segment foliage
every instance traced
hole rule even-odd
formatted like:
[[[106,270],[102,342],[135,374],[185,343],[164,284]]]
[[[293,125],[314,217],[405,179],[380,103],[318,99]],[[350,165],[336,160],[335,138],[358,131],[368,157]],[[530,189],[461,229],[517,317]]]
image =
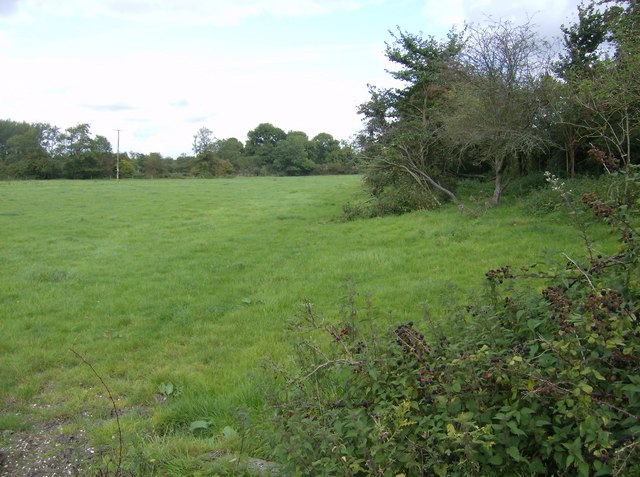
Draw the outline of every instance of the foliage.
[[[192,145],[194,156],[164,157],[159,152],[141,153],[132,152],[120,154],[120,178],[209,177],[225,177],[235,175],[267,175],[353,174],[357,172],[357,154],[350,144],[338,141],[329,134],[321,133],[310,140],[305,133],[294,131],[286,132],[266,122],[249,132],[246,146],[236,138],[216,139],[211,130],[205,127],[200,128],[193,137]],[[116,159],[109,142],[104,136],[92,136],[89,124],[80,124],[62,131],[52,125],[19,123],[8,120],[0,120],[0,179],[53,179],[57,178],[88,179],[115,177]]]
[[[413,322],[403,323],[381,334],[366,326],[376,315],[369,304],[363,313],[352,288],[341,320],[335,324],[321,317],[309,302],[302,317],[294,323],[294,331],[300,332],[293,369],[274,368],[275,377],[284,381],[283,391],[273,396],[275,456],[285,464],[292,475],[546,475],[636,475],[640,470],[640,294],[637,231],[634,216],[640,207],[640,170],[617,172],[607,197],[585,192],[580,199],[585,208],[620,234],[620,250],[604,257],[595,250],[569,191],[555,177],[549,176],[553,189],[562,196],[584,239],[586,254],[581,260],[566,256],[566,264],[542,268],[505,266],[486,272],[487,293],[476,302],[464,303],[452,310],[445,322],[425,316],[429,329],[423,334]]]
[[[370,87],[371,100],[361,105],[358,112],[365,116],[365,128],[359,138],[362,154],[367,165],[365,180],[372,192],[372,199],[376,200],[382,196],[381,192],[388,187],[400,190],[410,181],[413,185],[410,189],[420,188],[423,195],[430,201],[440,202],[443,194],[460,207],[464,207],[445,183],[457,166],[458,160],[450,154],[443,143],[440,114],[447,106],[445,98],[451,82],[451,71],[456,68],[462,45],[462,36],[454,31],[443,41],[410,34],[399,29],[392,44],[387,44],[386,55],[389,60],[398,65],[400,69],[391,73],[394,78],[405,82],[405,88],[379,89]]]
[[[440,204],[441,196],[437,196],[425,195],[422,187],[405,177],[398,177],[392,182],[388,182],[375,193],[374,200],[370,200],[355,202],[349,202],[343,205],[343,219],[348,220],[352,220],[360,218],[365,218],[380,217],[390,215],[400,215],[414,210],[423,209],[436,209]],[[380,180],[369,175],[366,179],[367,181]]]
[[[564,50],[553,60],[553,50],[534,30],[532,24],[514,25],[506,21],[469,25],[460,33],[453,31],[442,41],[399,30],[386,50],[386,57],[400,69],[389,73],[403,84],[398,88],[370,88],[370,100],[360,106],[359,111],[364,117],[364,126],[358,140],[366,166],[365,181],[373,202],[380,200],[380,187],[396,187],[409,179],[422,188],[421,194],[438,202],[451,201],[464,211],[470,208],[455,194],[456,184],[472,176],[494,181],[493,205],[497,205],[510,182],[529,173],[557,169],[558,156],[564,155],[564,173],[569,177],[595,171],[587,152],[594,146],[616,157],[625,165],[636,164],[640,134],[640,92],[637,72],[640,68],[640,5],[628,0],[594,0],[579,5],[577,22],[562,27]],[[405,188],[407,195],[413,194],[414,188]],[[414,207],[419,208],[422,201],[413,201]],[[402,213],[403,209],[389,209],[394,213]]]
[[[196,156],[207,153],[215,152],[216,148],[216,140],[213,136],[213,132],[209,129],[205,127],[201,127],[193,137],[193,142],[192,149]]]
[[[544,79],[544,50],[539,39],[529,24],[515,26],[507,22],[502,22],[483,27],[471,27],[461,54],[462,65],[459,69],[458,77],[448,94],[450,110],[446,111],[442,120],[445,130],[444,134],[451,142],[458,155],[467,156],[475,165],[488,165],[493,174],[495,184],[492,202],[497,205],[509,179],[527,172],[530,168],[532,157],[548,149],[547,131],[539,127],[539,119],[546,114],[546,102],[542,90],[547,83]]]
[[[557,192],[548,187],[544,187],[527,191],[523,191],[519,196],[521,197],[521,206],[523,211],[536,216],[542,216],[548,213],[558,211],[564,211],[566,204],[565,200]],[[578,179],[566,179],[564,182],[567,189],[571,190],[573,196],[578,197],[585,193],[593,193],[607,198],[609,188],[613,187],[616,182],[611,176],[601,176],[599,177],[582,177]],[[509,191],[512,196],[516,192],[515,188],[519,186],[519,183],[515,183],[513,189]]]
[[[554,70],[561,78],[568,79],[578,76],[582,77],[589,76],[592,70],[602,55],[602,47],[608,37],[604,13],[598,10],[594,3],[578,5],[578,18],[576,23],[561,27],[563,34],[562,40],[564,49],[554,66]]]
[[[289,132],[285,138],[277,143],[273,150],[273,154],[275,158],[272,166],[272,170],[288,176],[308,175],[312,171],[315,164],[309,157],[308,149],[309,145],[308,137],[304,133],[298,132]]]

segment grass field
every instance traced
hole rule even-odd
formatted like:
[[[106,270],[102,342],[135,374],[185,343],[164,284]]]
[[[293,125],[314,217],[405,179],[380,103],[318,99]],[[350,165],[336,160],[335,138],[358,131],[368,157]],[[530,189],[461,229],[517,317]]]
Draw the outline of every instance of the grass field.
[[[468,218],[449,206],[434,212],[417,212],[400,217],[342,222],[339,218],[343,204],[361,194],[359,177],[241,178],[213,180],[0,182],[0,304],[0,431],[27,431],[52,420],[66,424],[69,434],[85,428],[95,442],[109,444],[115,426],[104,390],[90,369],[69,350],[73,349],[86,358],[109,384],[123,412],[123,427],[128,438],[141,439],[151,448],[162,449],[190,439],[189,424],[195,420],[208,420],[213,435],[230,423],[233,406],[259,407],[260,362],[268,357],[284,361],[290,352],[285,326],[308,299],[326,315],[338,315],[348,280],[356,281],[359,293],[370,295],[377,314],[391,323],[412,319],[419,322],[426,302],[434,315],[439,317],[447,303],[477,290],[487,270],[509,263],[518,265],[550,260],[566,260],[561,253],[578,254],[582,247],[578,233],[561,213],[537,217],[509,202],[477,218]],[[158,393],[161,384],[172,384],[173,392]],[[201,450],[214,442],[199,440],[196,446]]]

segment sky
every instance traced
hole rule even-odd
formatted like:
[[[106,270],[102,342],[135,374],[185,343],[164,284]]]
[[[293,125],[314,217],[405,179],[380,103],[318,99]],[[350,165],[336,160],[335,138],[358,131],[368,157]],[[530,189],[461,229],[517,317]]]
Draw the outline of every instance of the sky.
[[[118,136],[120,152],[158,153],[171,157],[192,153],[193,136],[204,126],[218,139],[234,137],[245,142],[247,133],[261,123],[270,123],[285,130],[305,131],[310,138],[323,131],[340,140],[349,140],[362,126],[356,107],[368,99],[368,85],[392,86],[384,50],[396,28],[442,39],[452,26],[501,19],[519,24],[529,19],[549,40],[560,37],[560,25],[574,21],[579,0],[50,0],[0,0],[0,119],[49,123],[63,129],[82,123],[91,124],[91,133],[105,136],[116,151]]]

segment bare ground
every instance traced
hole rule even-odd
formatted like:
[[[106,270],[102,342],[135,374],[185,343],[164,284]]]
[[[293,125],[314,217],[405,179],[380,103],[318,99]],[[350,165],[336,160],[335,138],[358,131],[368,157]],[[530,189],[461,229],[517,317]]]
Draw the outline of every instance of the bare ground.
[[[0,477],[44,477],[77,476],[85,475],[95,456],[95,450],[89,446],[82,430],[75,435],[70,435],[63,431],[63,423],[57,422],[50,422],[38,426],[28,431],[4,431],[0,440]]]

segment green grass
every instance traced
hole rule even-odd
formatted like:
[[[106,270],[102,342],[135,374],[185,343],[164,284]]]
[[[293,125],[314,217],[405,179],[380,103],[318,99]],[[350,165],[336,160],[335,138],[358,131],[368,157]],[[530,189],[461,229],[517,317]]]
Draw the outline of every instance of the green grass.
[[[67,419],[85,427],[95,425],[97,440],[104,425],[106,440],[112,425],[104,390],[89,368],[70,351],[71,347],[85,357],[107,381],[127,415],[123,421],[127,435],[163,436],[170,447],[170,436],[184,440],[192,420],[207,419],[217,432],[230,422],[234,405],[259,405],[260,362],[265,358],[286,359],[290,352],[285,329],[287,320],[299,313],[305,299],[326,315],[338,315],[350,278],[356,282],[359,293],[372,296],[373,310],[390,322],[421,319],[424,302],[438,316],[449,302],[468,296],[482,284],[485,271],[507,264],[525,265],[548,260],[566,261],[561,252],[578,255],[583,248],[579,235],[562,214],[532,216],[512,201],[471,220],[450,206],[434,212],[417,212],[400,217],[344,222],[338,220],[344,203],[361,194],[359,177],[270,178],[240,178],[213,180],[0,182],[0,397],[5,417],[0,422],[23,427],[26,420]],[[159,384],[172,382],[176,391],[165,400],[157,394]],[[609,236],[600,230],[596,246],[606,246]]]

